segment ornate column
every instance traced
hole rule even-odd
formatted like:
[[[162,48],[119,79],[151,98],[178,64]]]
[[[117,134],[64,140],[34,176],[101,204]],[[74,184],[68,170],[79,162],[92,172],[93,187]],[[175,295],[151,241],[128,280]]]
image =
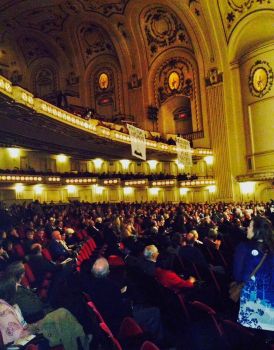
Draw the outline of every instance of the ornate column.
[[[208,104],[209,120],[209,125],[211,144],[213,150],[215,175],[217,188],[216,197],[217,200],[223,200],[228,201],[233,200],[233,195],[232,172],[229,153],[228,131],[228,127],[226,122],[224,102],[224,94],[222,78],[222,74],[218,74],[217,69],[210,72],[209,78],[206,82],[207,88],[206,87]]]

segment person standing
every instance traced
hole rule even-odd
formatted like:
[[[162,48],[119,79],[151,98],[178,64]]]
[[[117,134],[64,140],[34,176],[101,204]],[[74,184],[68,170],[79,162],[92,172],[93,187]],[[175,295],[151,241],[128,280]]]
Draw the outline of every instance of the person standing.
[[[258,216],[253,218],[247,230],[247,234],[248,242],[243,242],[236,247],[233,270],[235,281],[239,283],[243,281],[244,285],[240,297],[240,306],[238,316],[238,322],[245,327],[252,328],[256,334],[258,339],[264,343],[265,349],[268,349],[267,341],[270,344],[274,339],[274,235],[271,223],[266,217]],[[260,266],[255,275],[251,276],[257,266]]]

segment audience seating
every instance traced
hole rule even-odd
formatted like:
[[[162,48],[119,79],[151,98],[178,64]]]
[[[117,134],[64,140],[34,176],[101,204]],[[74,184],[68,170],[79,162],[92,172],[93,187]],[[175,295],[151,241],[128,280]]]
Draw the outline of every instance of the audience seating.
[[[141,350],[160,350],[155,344],[149,341],[145,341],[142,345],[140,349]]]

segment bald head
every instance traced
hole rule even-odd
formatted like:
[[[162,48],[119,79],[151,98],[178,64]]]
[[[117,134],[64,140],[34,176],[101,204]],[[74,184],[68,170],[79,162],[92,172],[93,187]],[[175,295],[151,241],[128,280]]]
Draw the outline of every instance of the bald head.
[[[91,273],[97,278],[102,278],[106,277],[109,273],[109,266],[108,261],[104,258],[100,258],[96,260],[92,267]]]
[[[61,236],[60,231],[56,230],[55,229],[52,233],[52,238],[56,240],[61,240],[62,239]]]

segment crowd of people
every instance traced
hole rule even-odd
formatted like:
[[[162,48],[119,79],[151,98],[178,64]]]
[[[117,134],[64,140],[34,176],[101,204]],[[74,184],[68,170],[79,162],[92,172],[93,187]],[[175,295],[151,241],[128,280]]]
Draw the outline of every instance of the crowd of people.
[[[217,310],[225,316],[254,331],[254,338],[244,340],[250,349],[268,349],[273,340],[274,286],[274,236],[272,227],[274,220],[273,203],[250,203],[180,204],[138,203],[91,203],[77,202],[54,204],[42,204],[37,201],[27,204],[14,204],[7,209],[2,203],[0,214],[0,268],[1,272],[0,291],[0,311],[10,315],[11,320],[0,315],[0,328],[5,344],[26,335],[42,333],[39,343],[40,348],[45,349],[61,341],[66,349],[76,349],[75,341],[81,339],[82,348],[86,347],[92,335],[91,349],[96,349],[101,340],[87,314],[86,305],[83,301],[83,292],[93,301],[114,335],[118,336],[123,317],[130,316],[145,330],[145,334],[162,349],[201,349],[206,343],[206,349],[239,349],[242,344],[230,343],[231,339],[216,339],[208,322],[190,321],[178,306],[178,296],[183,296],[189,308],[193,301],[197,300]],[[89,239],[95,240],[96,252],[81,262],[80,271],[76,270],[75,261],[82,246]],[[228,291],[231,280],[243,284],[240,301],[236,304],[229,299]],[[26,266],[31,269],[34,279],[29,288],[24,280]],[[52,326],[62,322],[63,327],[59,328],[58,341],[52,338]]]

